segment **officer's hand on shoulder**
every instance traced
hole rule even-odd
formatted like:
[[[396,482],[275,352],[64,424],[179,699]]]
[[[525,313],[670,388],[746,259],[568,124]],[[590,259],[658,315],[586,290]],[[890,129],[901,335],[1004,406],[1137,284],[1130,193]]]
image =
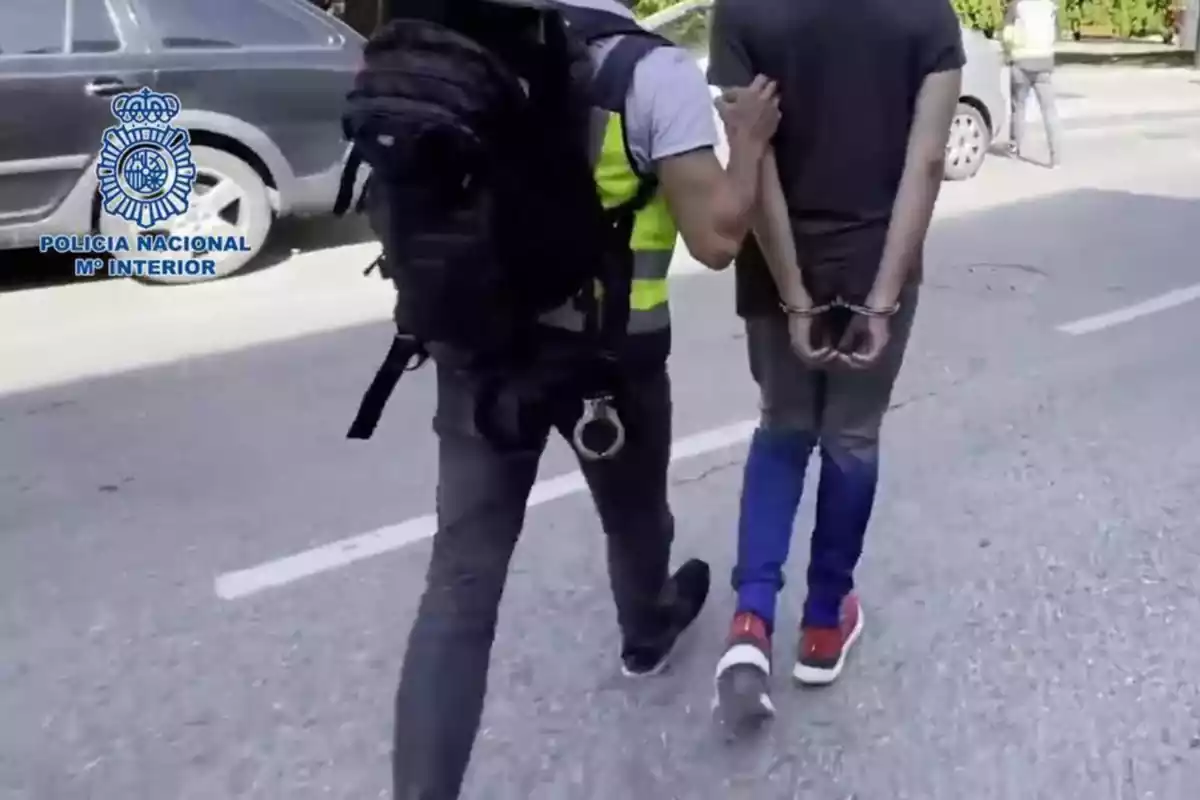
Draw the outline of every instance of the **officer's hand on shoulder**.
[[[726,89],[716,101],[716,107],[730,137],[744,137],[756,143],[768,144],[775,133],[781,118],[777,83],[759,74],[748,87]]]

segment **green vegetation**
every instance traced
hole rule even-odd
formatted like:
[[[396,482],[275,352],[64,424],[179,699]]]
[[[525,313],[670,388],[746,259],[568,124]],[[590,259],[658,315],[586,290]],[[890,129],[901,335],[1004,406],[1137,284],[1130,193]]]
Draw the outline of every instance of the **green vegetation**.
[[[640,17],[647,16],[670,7],[676,4],[678,0],[636,0],[634,7],[635,13]]]
[[[990,36],[998,32],[1002,26],[1005,4],[1004,0],[953,0],[953,4],[961,20],[966,27],[981,31]]]
[[[699,55],[707,53],[711,15],[706,9],[701,8],[687,14],[660,28],[658,32],[682,47]],[[676,5],[679,0],[635,0],[634,11],[640,17],[645,17]]]
[[[1060,9],[1059,18],[1063,33],[1078,39],[1085,35],[1112,37],[1126,39],[1134,37],[1160,36],[1168,42],[1174,38],[1176,21],[1183,0],[1058,0]],[[1002,26],[1005,0],[953,0],[953,4],[965,25],[991,35],[999,31]]]
[[[1084,36],[1113,37],[1121,39],[1152,36],[1171,42],[1175,34],[1176,23],[1186,0],[1058,0],[1060,8],[1059,20],[1064,35],[1078,39]],[[953,4],[965,25],[990,35],[996,35],[1002,26],[1006,0],[953,0]],[[663,31],[674,40],[702,51],[707,35],[708,14],[697,13],[688,15]],[[639,16],[644,17],[675,5],[678,0],[635,0],[634,9]]]

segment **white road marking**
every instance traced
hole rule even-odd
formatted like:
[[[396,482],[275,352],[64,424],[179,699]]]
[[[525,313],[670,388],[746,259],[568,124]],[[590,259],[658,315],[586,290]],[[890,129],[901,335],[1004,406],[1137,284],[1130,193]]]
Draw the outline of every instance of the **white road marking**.
[[[215,579],[214,588],[217,596],[226,600],[240,599],[273,588],[282,586],[405,547],[433,536],[437,529],[436,516],[428,514],[244,569],[222,574]],[[747,420],[688,436],[673,443],[671,459],[672,463],[719,451],[746,441],[757,427],[757,420]],[[586,490],[586,484],[581,473],[577,471],[537,482],[534,486],[526,507],[535,507]]]
[[[1110,328],[1156,313],[1174,308],[1200,299],[1200,283],[1191,286],[1180,288],[1142,302],[1101,314],[1084,318],[1057,326],[1058,331],[1075,336],[1098,332]]]

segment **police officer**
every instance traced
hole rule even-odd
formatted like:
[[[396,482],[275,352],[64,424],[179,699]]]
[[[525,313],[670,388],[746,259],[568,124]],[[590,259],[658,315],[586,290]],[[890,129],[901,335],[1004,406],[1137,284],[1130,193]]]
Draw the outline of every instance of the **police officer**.
[[[606,122],[595,172],[601,194],[618,200],[635,190],[643,174],[656,177],[659,190],[637,215],[629,245],[635,259],[628,326],[619,361],[629,391],[622,397],[621,416],[627,427],[625,445],[613,459],[581,461],[606,536],[608,566],[621,636],[621,669],[629,678],[659,674],[678,639],[699,614],[709,592],[709,566],[691,559],[672,574],[668,571],[675,526],[667,497],[672,408],[666,363],[671,341],[666,272],[679,234],[697,259],[715,271],[728,267],[752,224],[762,157],[780,119],[774,85],[762,77],[724,99],[722,109],[731,149],[727,170],[714,155],[718,139],[709,87],[695,59],[682,49],[661,46],[638,60],[622,112],[611,114]],[[548,414],[538,420],[534,446],[512,450],[495,448],[475,427],[477,397],[468,376],[438,364],[435,429],[439,438],[437,525],[425,589],[409,639],[396,700],[393,769],[396,800],[453,800],[458,797],[481,717],[499,604],[541,455],[551,428],[570,436],[576,419]],[[573,307],[565,307],[544,317],[544,334],[551,345],[577,336],[584,321]],[[603,12],[633,20],[630,10],[615,0],[565,0],[564,13]],[[613,53],[621,37],[610,37],[591,46],[596,68]]]

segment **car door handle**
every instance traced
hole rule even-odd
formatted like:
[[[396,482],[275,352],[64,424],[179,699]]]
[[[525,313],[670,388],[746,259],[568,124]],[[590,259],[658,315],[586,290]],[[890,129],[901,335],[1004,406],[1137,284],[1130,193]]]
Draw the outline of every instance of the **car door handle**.
[[[113,78],[102,77],[100,78],[95,78],[85,85],[84,90],[89,96],[102,97],[111,97],[125,92],[134,91],[135,87],[119,79]]]

